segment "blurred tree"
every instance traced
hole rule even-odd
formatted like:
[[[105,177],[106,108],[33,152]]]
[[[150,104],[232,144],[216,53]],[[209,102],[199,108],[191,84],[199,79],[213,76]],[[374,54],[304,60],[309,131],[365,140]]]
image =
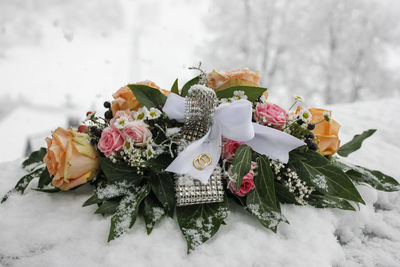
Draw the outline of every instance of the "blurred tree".
[[[314,97],[315,102],[324,102],[328,104],[341,101],[354,101],[373,95],[391,95],[400,85],[394,70],[388,67],[388,52],[398,44],[400,29],[397,22],[397,16],[400,10],[400,4],[393,0],[384,1],[370,0],[329,0],[321,1],[303,0],[299,1],[249,0],[233,1],[222,0],[213,2],[213,9],[205,22],[212,33],[212,37],[205,54],[207,63],[220,69],[229,69],[237,67],[247,67],[261,71],[263,85],[278,91],[280,95],[287,94],[291,91],[300,93],[307,98]]]

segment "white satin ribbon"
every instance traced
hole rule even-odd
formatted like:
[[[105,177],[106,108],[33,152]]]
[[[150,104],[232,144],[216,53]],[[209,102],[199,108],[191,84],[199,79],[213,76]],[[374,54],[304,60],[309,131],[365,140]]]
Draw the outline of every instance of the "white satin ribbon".
[[[237,141],[243,141],[255,151],[261,154],[264,154],[273,159],[287,164],[289,157],[289,152],[294,149],[305,144],[304,142],[292,136],[281,131],[254,123],[252,123],[252,103],[246,100],[238,100],[238,101],[218,107],[215,112],[213,123],[205,136],[193,142],[184,149],[167,168],[166,171],[173,172],[179,174],[186,174],[199,179],[202,183],[206,183],[214,170],[221,156],[221,142],[222,136]],[[180,122],[184,122],[185,116],[185,98],[171,92],[168,97],[163,109],[170,119],[174,119]],[[202,154],[208,154],[212,160],[211,164],[200,170],[195,168],[193,164],[193,160]]]

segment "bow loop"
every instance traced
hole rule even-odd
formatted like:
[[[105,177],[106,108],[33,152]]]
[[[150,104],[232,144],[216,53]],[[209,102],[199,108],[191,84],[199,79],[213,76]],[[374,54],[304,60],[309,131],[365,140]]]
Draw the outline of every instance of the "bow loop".
[[[215,123],[221,127],[221,132],[223,136],[229,139],[239,141],[246,141],[252,139],[254,136],[254,130],[252,126],[252,106],[250,101],[244,100],[240,100],[233,103],[221,106],[215,113]]]

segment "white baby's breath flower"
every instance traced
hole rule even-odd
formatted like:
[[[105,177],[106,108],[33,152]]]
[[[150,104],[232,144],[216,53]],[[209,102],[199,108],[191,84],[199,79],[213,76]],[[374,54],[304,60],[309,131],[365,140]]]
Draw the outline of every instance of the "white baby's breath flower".
[[[303,110],[302,108],[299,114],[300,119],[304,121],[305,122],[310,122],[312,120],[312,116],[308,109],[303,108]]]
[[[115,121],[114,126],[118,129],[123,129],[128,123],[128,118],[124,117],[121,117],[119,118]]]
[[[149,110],[145,107],[141,107],[135,114],[135,119],[138,120],[143,120],[147,118],[148,116]]]
[[[267,97],[263,94],[260,98],[260,102],[264,104],[267,104]]]
[[[156,119],[160,117],[162,113],[159,109],[155,108],[152,107],[147,114],[147,118],[150,120]]]
[[[166,131],[166,136],[169,137],[175,135],[179,133],[181,129],[180,127],[174,127],[172,128],[167,128]]]

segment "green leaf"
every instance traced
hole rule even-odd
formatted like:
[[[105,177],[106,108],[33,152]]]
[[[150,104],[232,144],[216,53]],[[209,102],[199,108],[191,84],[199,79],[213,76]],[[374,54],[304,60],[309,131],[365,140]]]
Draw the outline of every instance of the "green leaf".
[[[172,86],[171,91],[171,92],[179,95],[178,80],[179,79],[176,79]]]
[[[161,204],[155,197],[154,195],[150,193],[144,200],[143,216],[145,221],[147,233],[148,235],[151,233],[154,226],[158,221],[160,221],[165,214],[165,212]]]
[[[89,206],[95,204],[101,203],[103,200],[98,198],[97,194],[96,193],[93,195],[88,199],[84,202],[82,206],[84,207]]]
[[[236,181],[235,185],[236,187],[236,191],[238,192],[240,188],[242,183],[243,177],[245,175],[250,171],[251,165],[251,150],[250,146],[246,145],[242,145],[236,150],[234,158],[232,162],[232,171],[236,176]]]
[[[175,195],[174,182],[173,177],[171,173],[163,173],[159,175],[155,175],[150,178],[151,186],[153,192],[158,200],[162,205],[169,215],[171,217],[173,216],[175,205]]]
[[[289,190],[283,185],[279,183],[276,183],[274,184],[275,188],[276,196],[278,200],[280,203],[291,204],[298,204],[295,197],[293,193],[289,192]]]
[[[290,153],[289,167],[296,171],[300,179],[304,180],[307,184],[312,186],[322,193],[352,201],[359,202],[365,205],[365,203],[357,190],[347,175],[343,172],[341,168],[333,164],[327,159],[318,153],[310,150],[303,152],[299,150],[295,150]]]
[[[116,182],[111,184],[106,184],[97,188],[94,193],[89,199],[84,202],[83,207],[95,204],[97,204],[101,203],[106,200],[109,200],[122,197],[130,193],[130,190],[135,187],[135,184],[124,181],[120,182]]]
[[[62,191],[58,188],[54,187],[50,188],[32,188],[32,190],[46,193],[56,193]]]
[[[21,194],[23,194],[25,190],[33,179],[39,177],[42,173],[45,168],[39,168],[22,177],[17,183],[13,189],[6,193],[6,194],[2,199],[0,203],[1,203],[5,202],[12,193],[17,192]]]
[[[144,198],[149,194],[151,185],[147,184],[140,188],[132,189],[131,193],[123,197],[120,202],[115,213],[111,219],[111,223],[108,241],[109,242],[114,239],[117,238],[126,232],[133,226],[136,220],[138,215],[139,207]]]
[[[252,101],[257,101],[261,96],[267,89],[267,88],[251,86],[233,86],[216,92],[216,94],[219,99],[226,98],[230,98],[234,96],[234,92],[237,91],[244,91],[245,95],[247,96],[249,101],[254,102]]]
[[[228,202],[225,194],[224,201],[225,202],[208,204],[203,204],[179,207],[176,208],[176,214],[181,231],[187,243],[187,253],[189,253],[215,235],[228,214]]]
[[[309,205],[319,208],[336,208],[344,210],[350,210],[355,211],[355,208],[346,200],[326,195],[311,195],[309,199],[307,201]]]
[[[366,168],[359,166],[355,166],[353,167],[345,173],[354,181],[358,183],[364,183],[369,185],[378,190],[388,192],[392,192],[400,190],[400,184],[392,177],[382,173],[382,172],[375,170],[370,170]]]
[[[31,153],[29,157],[22,163],[22,165],[24,168],[34,163],[44,162],[43,161],[43,159],[46,153],[46,148],[43,148],[43,147],[38,150]]]
[[[183,87],[181,92],[181,96],[183,97],[187,97],[186,96],[188,92],[191,87],[192,86],[199,83],[199,82],[201,78],[200,76],[197,76],[187,82]]]
[[[257,161],[258,165],[257,173],[258,173],[254,179],[255,189],[247,194],[246,203],[246,209],[258,219],[263,226],[275,232],[276,232],[278,224],[282,221],[286,221],[280,212],[280,208],[279,203],[276,199],[274,183],[274,176],[272,171],[270,165],[268,158],[264,155],[260,155]]]
[[[142,105],[148,108],[155,107],[163,107],[165,103],[167,97],[164,95],[157,89],[144,85],[129,84],[128,86],[131,90],[141,105]]]
[[[51,183],[52,179],[50,176],[49,172],[48,172],[47,168],[44,168],[44,169],[39,178],[38,184],[38,188],[43,188],[45,186],[49,185]]]
[[[142,176],[138,175],[135,168],[125,165],[114,163],[108,159],[104,157],[100,157],[99,160],[101,169],[105,175],[109,183],[114,183],[114,182],[126,180],[138,183],[142,180]]]
[[[263,195],[265,198],[267,205],[272,207],[277,210],[280,210],[279,203],[276,199],[275,189],[274,184],[274,175],[272,171],[269,159],[264,155],[260,155],[257,161],[258,165],[258,172],[255,178],[255,185],[259,193]]]
[[[170,155],[169,153],[164,153],[162,154],[157,156],[157,158],[152,158],[148,160],[147,159],[146,165],[150,168],[151,168],[153,172],[160,172],[158,173],[164,172],[165,169],[170,165],[173,160]]]
[[[116,211],[118,206],[121,199],[114,199],[112,200],[107,200],[103,202],[100,206],[95,212],[95,214],[104,214],[102,215],[109,214],[114,214]]]
[[[355,135],[351,141],[341,146],[337,153],[341,156],[346,157],[353,152],[357,150],[362,147],[362,142],[367,138],[373,135],[377,130],[375,129],[370,129],[366,131],[359,135]]]

